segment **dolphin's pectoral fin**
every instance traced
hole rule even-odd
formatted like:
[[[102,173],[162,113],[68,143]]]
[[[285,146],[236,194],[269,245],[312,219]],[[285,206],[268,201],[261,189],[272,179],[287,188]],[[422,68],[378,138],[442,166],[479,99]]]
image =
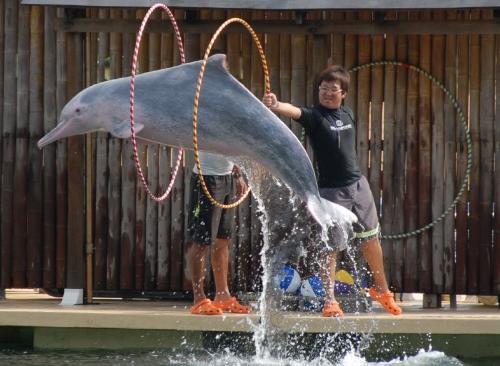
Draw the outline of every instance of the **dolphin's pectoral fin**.
[[[109,132],[115,137],[124,139],[125,138],[130,138],[132,134],[131,132],[130,123],[126,122],[122,122],[124,123],[114,124],[113,129]],[[137,133],[141,131],[144,127],[144,125],[136,122],[134,125],[135,131]]]

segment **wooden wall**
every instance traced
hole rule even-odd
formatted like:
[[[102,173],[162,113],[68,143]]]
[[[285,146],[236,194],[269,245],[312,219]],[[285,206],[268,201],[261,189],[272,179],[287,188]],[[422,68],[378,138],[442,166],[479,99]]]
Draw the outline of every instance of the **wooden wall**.
[[[135,33],[55,31],[55,21],[64,17],[64,9],[19,6],[16,0],[0,2],[0,159],[1,163],[0,288],[25,287],[62,288],[83,285],[86,208],[93,211],[94,285],[96,290],[145,291],[178,291],[190,288],[183,274],[189,178],[194,160],[188,153],[170,198],[160,205],[148,199],[136,176],[130,143],[99,133],[92,135],[93,207],[85,207],[85,138],[74,137],[52,144],[40,151],[36,146],[38,139],[55,126],[58,114],[68,99],[87,85],[129,75]],[[394,291],[472,294],[500,294],[500,219],[493,215],[500,205],[500,97],[500,34],[434,34],[354,34],[350,33],[312,34],[271,33],[260,34],[269,64],[272,88],[279,98],[300,105],[311,104],[314,75],[328,64],[342,64],[349,68],[372,61],[397,60],[417,65],[442,82],[458,100],[469,120],[474,158],[468,190],[451,215],[423,234],[402,240],[383,240],[387,276]],[[466,164],[465,134],[450,100],[426,78],[406,68],[379,66],[353,73],[347,104],[356,112],[359,159],[363,173],[368,177],[378,206],[383,232],[390,235],[413,230],[431,222],[452,202],[464,177]],[[231,281],[233,291],[258,291],[259,256],[262,240],[254,200],[248,200],[237,208],[237,229],[232,238]],[[263,94],[263,78],[258,53],[247,33],[232,32],[222,36],[215,46],[228,52],[231,72],[258,97]],[[168,67],[180,63],[173,33],[145,33],[138,64],[141,72]],[[164,147],[140,147],[140,157],[152,189],[165,189],[177,151]],[[384,15],[386,20],[452,23],[493,19],[493,10],[389,12]],[[251,21],[295,19],[295,13],[285,12],[203,10],[196,13],[174,10],[179,21],[191,17],[219,22],[235,16]],[[71,15],[119,23],[144,17],[145,10],[106,8],[73,11]],[[375,16],[372,12],[308,12],[306,19],[336,22],[371,22]],[[184,35],[187,61],[200,59],[212,34],[191,32]],[[299,124],[285,121],[298,136],[302,133]]]

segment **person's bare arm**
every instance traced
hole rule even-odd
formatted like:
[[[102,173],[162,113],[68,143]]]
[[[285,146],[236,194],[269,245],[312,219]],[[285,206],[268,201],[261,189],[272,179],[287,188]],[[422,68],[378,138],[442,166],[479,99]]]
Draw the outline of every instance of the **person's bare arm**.
[[[262,102],[273,111],[281,115],[295,119],[299,119],[301,116],[301,110],[297,107],[291,104],[278,101],[276,95],[273,93],[269,93],[264,96]]]
[[[247,185],[242,175],[242,173],[240,169],[236,164],[235,166],[234,164],[232,173],[234,178],[235,186],[236,190],[236,194],[239,198],[247,189]]]

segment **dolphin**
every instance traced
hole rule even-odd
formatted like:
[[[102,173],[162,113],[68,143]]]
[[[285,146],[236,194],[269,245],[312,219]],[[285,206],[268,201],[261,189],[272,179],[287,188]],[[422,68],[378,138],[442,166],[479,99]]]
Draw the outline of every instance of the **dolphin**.
[[[358,219],[352,212],[320,197],[313,166],[305,150],[297,138],[286,125],[229,72],[224,66],[226,55],[216,54],[208,59],[200,97],[198,117],[199,150],[256,161],[281,180],[303,201],[314,218],[323,228],[341,224],[348,228]],[[201,67],[201,60],[165,69],[139,74],[135,81],[135,124],[137,139],[146,142],[193,149],[192,115],[196,81]],[[66,104],[61,112],[60,122],[37,143],[39,148],[65,137],[97,131],[107,131],[117,138],[127,138],[131,137],[129,107],[130,76],[99,83],[82,90]]]

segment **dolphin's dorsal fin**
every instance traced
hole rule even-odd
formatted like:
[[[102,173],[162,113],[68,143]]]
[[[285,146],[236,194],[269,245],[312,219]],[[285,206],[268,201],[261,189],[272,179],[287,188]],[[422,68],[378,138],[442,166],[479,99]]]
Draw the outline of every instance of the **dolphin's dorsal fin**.
[[[221,69],[226,71],[227,70],[225,65],[227,61],[226,60],[227,56],[225,54],[219,53],[217,54],[215,54],[209,57],[207,61],[211,66],[220,68]]]
[[[132,134],[131,131],[130,127],[130,123],[128,120],[127,122],[117,123],[119,124],[114,124],[113,129],[109,131],[114,137],[121,138],[130,138]],[[136,133],[140,132],[144,127],[145,126],[141,123],[137,123],[137,121],[134,125]]]

